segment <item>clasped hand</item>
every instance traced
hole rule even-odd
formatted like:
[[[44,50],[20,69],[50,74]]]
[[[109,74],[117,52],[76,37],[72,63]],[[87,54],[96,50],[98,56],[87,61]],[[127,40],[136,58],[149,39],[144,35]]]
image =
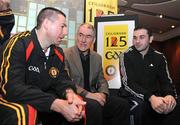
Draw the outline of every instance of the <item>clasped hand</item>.
[[[157,113],[162,114],[166,114],[170,113],[174,109],[176,105],[176,101],[174,97],[170,95],[168,95],[164,97],[160,97],[153,95],[150,97],[150,102],[152,107]]]
[[[85,102],[77,95],[73,92],[68,92],[66,95],[67,100],[57,99],[55,99],[55,100],[51,106],[51,110],[61,113],[67,120],[67,121],[71,122],[75,122],[81,120],[84,115],[85,117],[85,108],[86,102]]]

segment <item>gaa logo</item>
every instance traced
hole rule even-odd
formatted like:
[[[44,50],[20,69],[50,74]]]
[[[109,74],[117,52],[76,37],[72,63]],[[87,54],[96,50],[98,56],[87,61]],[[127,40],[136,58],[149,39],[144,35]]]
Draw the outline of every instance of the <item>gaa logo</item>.
[[[106,67],[106,74],[110,76],[114,76],[116,73],[116,69],[114,65],[110,65]]]
[[[39,73],[40,73],[40,71],[38,67],[34,66],[29,66],[28,69],[29,71],[33,71]]]

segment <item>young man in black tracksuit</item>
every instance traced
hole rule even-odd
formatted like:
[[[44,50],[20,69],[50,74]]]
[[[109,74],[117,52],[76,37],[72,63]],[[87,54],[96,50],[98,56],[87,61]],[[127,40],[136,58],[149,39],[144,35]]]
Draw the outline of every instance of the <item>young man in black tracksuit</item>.
[[[120,70],[122,77],[122,82],[123,84],[121,89],[120,87],[120,96],[126,97],[129,101],[132,106],[131,109],[134,119],[135,125],[150,125],[154,124],[173,125],[179,125],[180,121],[177,119],[178,113],[179,104],[177,104],[175,97],[175,90],[172,84],[172,80],[171,80],[167,66],[167,62],[165,56],[161,53],[157,51],[150,47],[150,43],[152,42],[153,38],[151,31],[148,28],[139,26],[139,27],[135,28],[133,35],[133,45],[125,52],[121,55],[120,64]]]
[[[1,92],[2,98],[0,98],[0,121],[1,125],[34,125],[36,117],[36,109],[39,114],[40,112],[40,117],[44,125],[60,125],[64,120],[64,116],[68,121],[73,122],[80,121],[84,115],[83,106],[86,104],[75,94],[76,90],[74,85],[68,76],[64,69],[64,56],[63,52],[61,48],[54,46],[60,43],[61,39],[67,34],[67,28],[65,22],[65,15],[59,9],[48,7],[41,10],[37,18],[37,26],[30,32],[25,32],[14,35],[9,41],[5,43],[1,50],[1,54],[0,58],[1,62],[0,76],[1,86]]]

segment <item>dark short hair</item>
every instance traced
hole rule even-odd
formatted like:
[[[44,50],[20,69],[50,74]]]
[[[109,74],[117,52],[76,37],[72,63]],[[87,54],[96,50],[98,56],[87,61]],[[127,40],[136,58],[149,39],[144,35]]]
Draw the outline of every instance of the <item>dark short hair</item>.
[[[37,24],[36,28],[39,29],[41,27],[42,23],[44,20],[45,19],[47,18],[53,21],[54,20],[55,20],[54,16],[55,17],[58,15],[56,14],[60,14],[64,16],[65,18],[66,16],[61,10],[51,7],[46,7],[42,9],[39,13],[37,17]]]
[[[140,29],[144,29],[147,30],[147,34],[148,34],[150,38],[152,35],[152,30],[147,26],[143,25],[139,25],[135,27],[134,30],[135,31]]]

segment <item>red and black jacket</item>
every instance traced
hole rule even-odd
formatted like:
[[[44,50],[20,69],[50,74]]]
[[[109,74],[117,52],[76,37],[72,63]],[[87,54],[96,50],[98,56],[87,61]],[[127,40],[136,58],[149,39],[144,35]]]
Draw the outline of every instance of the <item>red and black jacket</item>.
[[[3,47],[1,51],[1,67],[0,71],[1,91],[3,98],[9,101],[24,104],[29,104],[36,108],[39,111],[50,111],[50,107],[53,101],[57,98],[63,98],[65,89],[70,88],[75,89],[75,87],[71,80],[64,69],[64,54],[62,49],[53,45],[50,48],[50,53],[48,59],[46,57],[40,45],[35,32],[34,28],[31,33],[29,32],[24,32],[13,36]]]

